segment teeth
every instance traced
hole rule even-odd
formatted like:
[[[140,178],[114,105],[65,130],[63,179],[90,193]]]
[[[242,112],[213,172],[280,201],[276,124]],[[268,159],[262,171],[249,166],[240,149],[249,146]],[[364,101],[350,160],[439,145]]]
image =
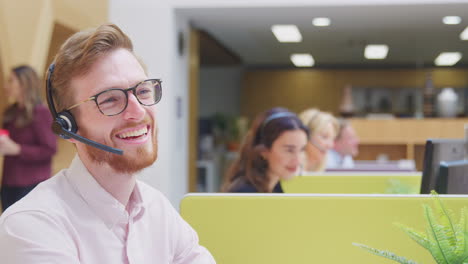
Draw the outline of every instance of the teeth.
[[[137,137],[146,134],[148,132],[147,127],[144,127],[144,128],[137,130],[124,133],[123,133],[117,136],[122,139],[126,138],[131,137]]]

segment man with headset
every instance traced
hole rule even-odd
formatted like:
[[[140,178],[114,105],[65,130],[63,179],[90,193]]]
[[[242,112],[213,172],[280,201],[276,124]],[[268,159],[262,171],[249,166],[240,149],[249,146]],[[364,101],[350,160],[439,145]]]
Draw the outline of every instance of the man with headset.
[[[161,98],[162,93],[161,80],[149,79],[134,54],[131,41],[116,25],[106,24],[93,30],[76,33],[63,44],[48,72],[47,93],[49,107],[55,120],[52,130],[76,145],[77,153],[69,168],[62,171],[52,178],[36,187],[31,193],[4,212],[0,219],[0,260],[10,263],[164,263],[215,263],[214,259],[206,249],[198,244],[198,235],[178,214],[161,193],[136,179],[138,172],[154,163],[157,157],[157,127],[155,106]]]

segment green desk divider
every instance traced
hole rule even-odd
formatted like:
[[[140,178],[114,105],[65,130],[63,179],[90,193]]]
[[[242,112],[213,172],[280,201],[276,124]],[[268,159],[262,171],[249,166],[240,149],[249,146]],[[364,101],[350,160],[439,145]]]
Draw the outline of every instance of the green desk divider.
[[[181,202],[181,215],[198,233],[202,245],[208,248],[219,264],[227,264],[377,264],[395,264],[396,262],[371,254],[353,245],[353,242],[365,244],[376,248],[388,250],[424,264],[435,263],[429,253],[415,242],[393,223],[397,222],[413,228],[418,231],[425,232],[426,223],[423,213],[423,203],[433,206],[433,200],[427,195],[381,195],[277,194],[206,194],[204,195],[188,195]],[[458,222],[460,209],[468,204],[468,196],[441,196],[446,207],[452,209]]]
[[[314,174],[302,176],[297,176],[290,180],[280,182],[285,193],[324,193],[347,194],[420,194],[421,172],[393,172],[389,173],[375,172],[344,173],[338,172],[331,172],[329,173]]]

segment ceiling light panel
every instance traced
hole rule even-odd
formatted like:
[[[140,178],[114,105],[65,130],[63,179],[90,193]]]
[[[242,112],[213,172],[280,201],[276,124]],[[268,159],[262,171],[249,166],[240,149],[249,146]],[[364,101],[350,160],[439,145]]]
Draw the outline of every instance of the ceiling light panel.
[[[461,17],[457,16],[447,16],[443,17],[443,20],[442,20],[444,24],[449,25],[456,25],[461,23]]]
[[[301,42],[302,40],[302,36],[299,30],[296,25],[272,25],[271,29],[273,33],[279,42]]]
[[[296,67],[309,67],[313,66],[315,62],[311,54],[303,53],[301,54],[292,54],[290,57],[291,60]]]
[[[329,18],[325,17],[316,17],[318,18],[314,18],[312,22],[313,25],[319,27],[329,26],[331,24],[331,20]]]
[[[466,27],[462,33],[460,35],[460,39],[463,40],[468,40],[468,27]]]
[[[386,45],[367,45],[365,48],[364,55],[366,59],[385,59],[388,53],[388,46]]]
[[[461,59],[462,55],[460,52],[444,52],[440,54],[439,55],[434,61],[435,65],[440,66],[452,66],[458,62]]]

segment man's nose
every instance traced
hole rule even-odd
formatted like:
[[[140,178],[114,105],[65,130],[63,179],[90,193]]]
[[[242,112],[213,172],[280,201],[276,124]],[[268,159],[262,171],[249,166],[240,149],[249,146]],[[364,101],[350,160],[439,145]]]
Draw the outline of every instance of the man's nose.
[[[136,97],[133,93],[128,93],[128,102],[127,107],[124,112],[124,118],[128,120],[134,120],[138,121],[143,119],[145,115],[145,110],[143,106],[144,105],[141,105]]]

